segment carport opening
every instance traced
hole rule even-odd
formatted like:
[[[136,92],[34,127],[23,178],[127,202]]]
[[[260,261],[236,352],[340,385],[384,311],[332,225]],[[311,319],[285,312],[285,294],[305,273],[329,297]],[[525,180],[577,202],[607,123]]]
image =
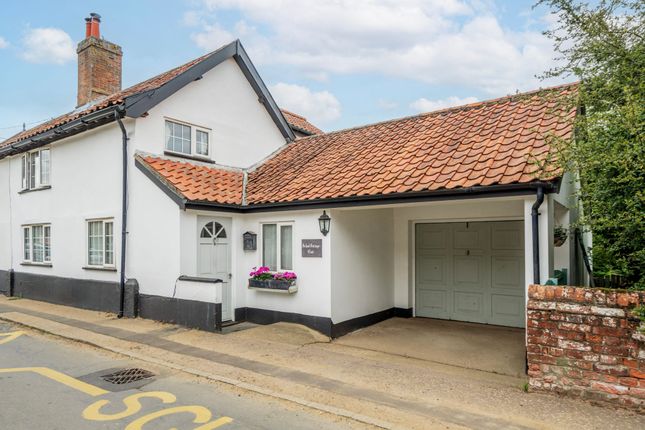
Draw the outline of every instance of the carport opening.
[[[433,351],[422,352],[421,355],[439,362],[518,376],[526,374],[525,324],[526,312],[524,245],[524,224],[522,220],[442,223],[414,223],[415,316],[421,318],[409,323],[401,323],[410,338],[433,344]]]
[[[526,372],[525,343],[524,329],[483,324],[444,320],[420,317],[422,318],[392,318],[336,339],[335,342],[349,346],[419,359],[438,363],[517,377],[524,377]]]

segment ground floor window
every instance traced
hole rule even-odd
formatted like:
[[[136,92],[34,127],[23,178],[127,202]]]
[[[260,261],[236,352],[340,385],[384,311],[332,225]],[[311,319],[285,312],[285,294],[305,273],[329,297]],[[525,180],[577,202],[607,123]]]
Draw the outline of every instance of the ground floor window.
[[[36,225],[23,226],[23,261],[29,263],[47,263],[51,262],[51,226],[48,224],[34,224]]]
[[[114,240],[113,219],[101,219],[97,220],[87,220],[87,266],[110,267],[114,267]]]
[[[269,267],[271,271],[283,270],[293,270],[293,228],[292,224],[286,223],[266,223],[262,225],[262,265]]]

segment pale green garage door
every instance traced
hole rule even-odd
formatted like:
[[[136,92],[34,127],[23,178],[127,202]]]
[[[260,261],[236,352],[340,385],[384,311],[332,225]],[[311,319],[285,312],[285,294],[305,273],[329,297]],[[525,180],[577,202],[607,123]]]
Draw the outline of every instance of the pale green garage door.
[[[442,223],[417,224],[415,245],[416,265],[416,316],[427,317],[519,327],[525,326],[524,265],[524,234],[522,221],[503,221],[498,222]]]

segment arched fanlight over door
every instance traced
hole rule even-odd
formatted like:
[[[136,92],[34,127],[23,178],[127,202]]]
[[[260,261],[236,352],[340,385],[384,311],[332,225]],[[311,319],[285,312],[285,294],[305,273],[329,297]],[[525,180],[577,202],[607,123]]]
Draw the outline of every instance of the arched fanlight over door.
[[[211,221],[206,224],[202,229],[200,235],[201,238],[210,238],[214,239],[225,238],[227,237],[226,232],[224,228],[221,224],[217,222]]]

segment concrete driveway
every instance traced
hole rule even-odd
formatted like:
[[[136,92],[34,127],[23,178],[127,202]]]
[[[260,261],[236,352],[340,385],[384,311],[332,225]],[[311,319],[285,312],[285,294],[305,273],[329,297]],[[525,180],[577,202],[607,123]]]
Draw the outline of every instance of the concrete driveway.
[[[525,331],[521,329],[470,323],[423,318],[393,318],[350,334],[333,341],[338,344],[404,356],[467,368],[520,377],[525,375]]]

